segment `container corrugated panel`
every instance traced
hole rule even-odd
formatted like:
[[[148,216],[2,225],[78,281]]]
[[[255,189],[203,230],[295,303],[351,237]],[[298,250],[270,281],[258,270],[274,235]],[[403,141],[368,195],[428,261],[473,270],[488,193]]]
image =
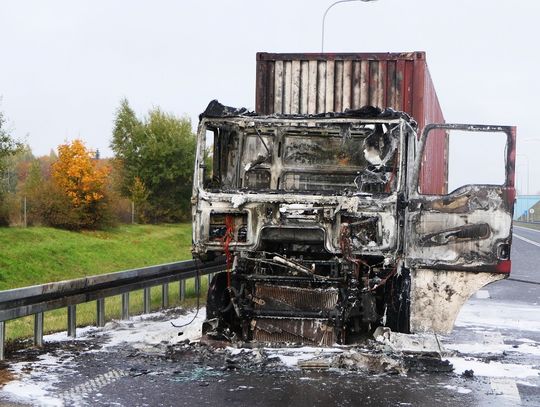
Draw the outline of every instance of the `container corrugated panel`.
[[[257,53],[256,111],[262,114],[311,114],[329,112],[339,112],[349,109],[357,109],[367,105],[377,106],[382,108],[389,107],[409,113],[418,122],[421,131],[427,123],[443,123],[444,119],[427,66],[424,52],[413,52],[409,53],[365,53],[281,54]],[[420,183],[424,193],[446,193],[447,183],[447,138],[443,132],[427,144],[427,160],[424,165]]]

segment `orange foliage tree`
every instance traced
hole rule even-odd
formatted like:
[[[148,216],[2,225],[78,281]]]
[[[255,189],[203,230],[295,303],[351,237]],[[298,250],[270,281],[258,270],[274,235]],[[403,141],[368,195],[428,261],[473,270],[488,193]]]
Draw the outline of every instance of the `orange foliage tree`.
[[[71,219],[78,219],[63,227],[72,228],[94,228],[102,226],[107,217],[106,188],[107,178],[111,169],[107,166],[98,166],[92,151],[88,150],[81,140],[74,140],[73,142],[58,146],[58,159],[52,166],[52,178],[57,187],[69,200],[73,209]]]
[[[103,199],[106,180],[110,170],[108,167],[97,168],[95,161],[92,158],[92,152],[87,149],[81,140],[75,140],[70,144],[60,145],[58,149],[58,160],[53,164],[52,173],[54,179],[57,184],[71,200],[75,207],[90,205]]]

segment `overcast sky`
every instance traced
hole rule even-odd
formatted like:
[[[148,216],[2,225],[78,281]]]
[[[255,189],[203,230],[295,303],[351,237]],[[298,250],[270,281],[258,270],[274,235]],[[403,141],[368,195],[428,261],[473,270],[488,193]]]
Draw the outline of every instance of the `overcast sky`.
[[[320,52],[321,18],[331,0],[207,1],[100,1],[48,1],[0,0],[0,106],[14,135],[27,141],[36,155],[44,155],[64,141],[80,137],[92,148],[99,148],[105,157],[112,154],[109,148],[114,113],[121,98],[126,97],[138,114],[143,115],[153,106],[160,106],[163,110],[190,117],[195,128],[198,115],[212,98],[227,104],[254,108],[255,52]],[[353,2],[336,5],[327,15],[325,51],[366,52],[426,51],[429,68],[447,121],[518,125],[518,153],[527,155],[530,162],[530,192],[540,192],[540,163],[536,158],[540,152],[540,135],[537,130],[540,59],[537,42],[540,37],[540,1],[466,0],[380,0],[372,3]],[[527,158],[518,156],[518,187],[526,192]]]

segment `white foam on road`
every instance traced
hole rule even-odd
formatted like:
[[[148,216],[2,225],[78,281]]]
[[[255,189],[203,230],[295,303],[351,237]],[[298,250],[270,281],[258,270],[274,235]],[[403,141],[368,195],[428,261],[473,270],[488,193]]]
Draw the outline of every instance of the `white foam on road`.
[[[526,331],[540,331],[540,306],[515,302],[505,302],[489,300],[484,300],[470,299],[462,309],[456,321],[456,327],[462,327],[475,326],[488,327],[496,329],[508,329]]]
[[[304,347],[294,348],[265,348],[269,357],[276,357],[280,359],[281,363],[288,367],[297,367],[299,362],[316,358],[324,358],[333,356],[339,353],[342,353],[347,349],[338,347],[324,348],[305,346]]]
[[[54,395],[55,385],[58,381],[59,374],[72,373],[73,363],[73,358],[69,357],[62,360],[60,358],[47,354],[38,357],[37,361],[29,362],[22,362],[11,365],[9,369],[18,379],[7,383],[2,389],[2,395],[15,402],[28,403],[47,407],[52,406],[61,406],[64,404],[62,399]]]
[[[460,394],[468,394],[472,392],[472,390],[464,387],[451,385],[444,385],[443,387],[450,390],[453,390]]]
[[[77,338],[71,338],[64,332],[44,336],[44,342],[80,341],[102,337],[104,341],[102,348],[93,351],[98,353],[112,347],[128,344],[143,351],[155,350],[158,344],[163,351],[167,345],[176,343],[185,339],[198,340],[201,334],[201,326],[206,314],[205,308],[201,308],[197,316],[195,311],[182,316],[171,318],[160,312],[133,317],[128,321],[111,321],[102,328],[93,327],[77,328]],[[40,356],[36,361],[11,364],[9,368],[17,379],[8,383],[1,389],[0,394],[12,401],[36,405],[56,407],[64,405],[64,401],[56,387],[61,378],[70,375],[74,377],[79,376],[75,362],[68,352],[61,352],[57,355],[45,354]],[[175,328],[171,323],[178,325],[186,324],[193,320],[190,325],[180,328]],[[177,335],[181,330],[182,336]]]
[[[506,329],[528,331],[540,331],[540,313],[537,306],[532,305],[473,299],[465,305],[457,320],[457,326],[477,328],[485,332],[483,343],[444,344],[448,348],[469,354],[512,352],[540,356],[540,344],[526,336],[536,337],[523,332],[514,340],[521,343],[517,348],[505,344],[497,329]],[[77,330],[77,341],[102,337],[102,348],[94,351],[98,352],[127,344],[145,352],[156,351],[162,352],[169,345],[188,339],[192,341],[200,339],[201,325],[205,318],[206,311],[202,307],[196,317],[194,311],[180,317],[169,317],[164,313],[156,313],[135,317],[128,321],[111,321],[102,328],[90,327]],[[50,406],[62,405],[62,399],[55,397],[58,393],[56,386],[61,377],[71,374],[75,378],[78,373],[74,361],[66,357],[69,353],[56,356],[44,355],[35,362],[23,362],[12,365],[11,369],[18,379],[7,384],[2,390],[2,395],[10,395],[13,401]],[[507,363],[498,361],[486,362],[476,357],[450,357],[450,361],[454,366],[456,375],[472,369],[475,375],[496,378],[527,379],[524,383],[534,386],[540,375],[537,366]],[[303,347],[299,348],[265,348],[269,357],[276,357],[285,365],[291,367],[298,366],[298,362],[319,357],[330,357],[348,349],[337,346],[332,348]],[[64,332],[45,336],[45,342],[74,341]],[[511,400],[513,388],[507,382],[494,380],[495,386],[500,393],[505,388]],[[193,319],[193,323],[186,327],[176,328],[171,324],[182,325]],[[467,389],[457,387],[450,389],[465,394]],[[232,354],[243,350],[230,348]],[[179,331],[184,335],[178,336]]]
[[[173,319],[169,319],[161,312],[134,317],[128,321],[122,321],[114,320],[106,324],[98,333],[107,336],[107,340],[103,347],[109,348],[125,344],[129,344],[138,349],[145,349],[153,347],[160,344],[167,345],[171,345],[187,339],[191,341],[199,340],[201,335],[201,328],[206,316],[206,311],[204,307],[199,310],[197,316],[195,311]],[[181,326],[190,323],[188,322],[194,321],[186,326]],[[180,331],[183,335],[178,335]],[[173,324],[179,327],[177,329]]]
[[[485,362],[485,361],[470,357],[448,357],[447,359],[454,367],[456,374],[460,375],[467,370],[473,370],[475,376],[492,377],[522,378],[539,377],[540,375],[540,370],[536,369],[532,366],[520,364],[504,363],[496,361]]]
[[[505,354],[522,354],[527,356],[526,360],[531,362],[531,358],[540,356],[540,344],[528,338],[513,339],[514,342],[522,342],[517,345],[505,344],[503,336],[499,329],[530,331],[531,333],[540,331],[540,314],[537,305],[503,302],[488,300],[480,300],[471,299],[462,309],[456,322],[456,326],[477,328],[476,332],[482,332],[483,339],[474,342],[460,343],[445,343],[446,348],[466,355]],[[455,356],[447,358],[454,366],[455,374],[461,374],[467,370],[472,370],[475,376],[489,377],[493,394],[497,397],[497,405],[521,405],[521,399],[517,385],[515,380],[528,378],[537,381],[540,377],[540,371],[536,365],[505,363],[498,361],[487,361],[472,357]],[[532,387],[537,385],[533,383],[528,382]]]
[[[482,343],[445,343],[445,349],[454,350],[464,354],[472,355],[489,354],[517,353],[540,356],[540,345],[538,344],[533,345],[523,344],[517,346],[519,347],[514,347],[513,345],[505,344],[492,345],[488,347]]]

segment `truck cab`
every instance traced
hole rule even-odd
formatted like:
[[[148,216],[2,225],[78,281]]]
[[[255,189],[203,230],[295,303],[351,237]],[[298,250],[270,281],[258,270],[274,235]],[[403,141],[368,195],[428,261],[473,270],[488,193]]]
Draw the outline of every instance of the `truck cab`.
[[[419,138],[416,122],[405,113],[369,107],[345,112],[308,115],[258,115],[245,109],[229,108],[213,100],[200,118],[193,188],[193,255],[205,259],[224,254],[228,270],[215,276],[209,287],[205,333],[234,340],[268,342],[287,342],[326,345],[351,342],[383,325],[400,332],[449,332],[464,301],[483,285],[507,277],[510,271],[511,224],[514,194],[513,169],[515,129],[503,126],[429,125]],[[420,183],[428,137],[448,137],[451,131],[497,134],[505,140],[506,163],[504,183],[497,185],[465,185],[445,195],[425,194]]]

